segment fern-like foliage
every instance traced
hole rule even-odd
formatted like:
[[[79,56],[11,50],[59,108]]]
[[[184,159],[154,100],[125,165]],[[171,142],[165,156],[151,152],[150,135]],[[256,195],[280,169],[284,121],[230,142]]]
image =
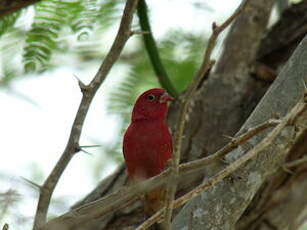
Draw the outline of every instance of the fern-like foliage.
[[[27,33],[26,44],[24,51],[24,65],[26,71],[43,70],[47,67],[52,55],[52,53],[60,49],[62,41],[68,37],[64,29],[70,28],[79,39],[86,38],[93,29],[99,9],[99,5],[97,5],[97,0],[51,0],[45,0],[35,5],[35,15],[31,30]]]
[[[77,1],[75,7],[72,8],[71,13],[71,20],[70,26],[73,32],[78,34],[78,39],[81,40],[86,40],[90,33],[94,28],[97,18],[99,11],[99,5],[97,5],[97,0],[87,0],[83,1]]]
[[[114,23],[115,19],[119,18],[121,16],[122,10],[117,9],[121,7],[124,8],[123,1],[119,0],[105,0],[104,2],[103,0],[98,11],[98,14],[96,19],[98,24],[100,25],[103,30],[107,29],[108,28]]]
[[[179,91],[183,91],[189,84],[201,62],[206,43],[206,39],[202,36],[188,33],[184,33],[183,31],[170,31],[165,37],[165,38],[157,42],[158,47],[162,61],[171,80]],[[156,76],[155,76],[150,63],[144,50],[142,48],[132,55],[136,58],[132,58],[130,62],[133,66],[133,71],[142,77],[149,84],[153,85],[156,81]]]
[[[131,109],[135,95],[136,88],[138,84],[138,80],[137,75],[133,74],[126,76],[126,78],[120,82],[115,86],[110,95],[109,99],[111,103],[109,103],[109,105],[108,110],[113,113],[121,114],[124,119],[127,120],[129,119],[129,112]]]
[[[15,12],[11,14],[5,16],[1,18],[0,23],[0,37],[5,33],[11,28],[12,28],[17,20],[21,13],[21,11],[17,11],[19,12]]]
[[[165,39],[158,41],[159,51],[166,68],[177,87],[182,90],[186,88],[200,64],[202,57],[203,51],[205,47],[206,39],[201,36],[177,31],[173,31],[168,34]],[[124,79],[113,88],[109,100],[110,102],[109,111],[118,114],[120,114],[125,117],[129,117],[131,111],[131,107],[137,95],[138,95],[145,90],[152,87],[160,87],[158,82],[152,70],[152,67],[142,46],[138,46],[140,47],[121,59],[127,64],[131,66],[131,70]]]
[[[24,35],[24,31],[14,28],[10,28],[1,38],[0,43],[0,51],[1,49],[0,56],[0,87],[7,88],[12,80],[16,78],[22,74],[20,55],[23,45],[21,41]]]
[[[206,42],[207,38],[203,36],[180,31],[170,31],[166,38],[160,42],[160,50],[162,59],[172,80],[179,91],[183,91],[190,83],[201,63],[203,54],[206,46]]]
[[[1,18],[0,23],[0,37],[9,31],[16,30],[13,26],[17,20],[24,11],[29,12],[23,20],[28,20],[32,18],[31,29],[24,31],[26,27],[20,29],[23,33],[22,37],[18,37],[21,41],[17,44],[24,45],[22,53],[22,60],[25,72],[34,71],[41,72],[59,64],[64,62],[56,60],[60,57],[64,57],[58,55],[76,55],[71,58],[80,58],[84,61],[91,59],[96,59],[101,57],[105,51],[97,48],[97,43],[101,48],[101,37],[107,30],[114,25],[114,20],[119,20],[121,15],[121,7],[125,4],[120,0],[44,0],[30,7],[34,11],[34,15],[31,10],[23,10]],[[15,53],[10,57],[20,56],[20,53]]]
[[[50,60],[52,51],[56,49],[57,45],[56,39],[58,38],[62,25],[66,23],[67,15],[65,11],[65,5],[63,1],[59,0],[49,0],[47,1],[43,1],[35,5],[35,12],[36,14],[32,25],[32,29],[27,33],[26,44],[24,51],[24,63],[26,71],[33,71],[37,69],[42,69],[45,63]]]

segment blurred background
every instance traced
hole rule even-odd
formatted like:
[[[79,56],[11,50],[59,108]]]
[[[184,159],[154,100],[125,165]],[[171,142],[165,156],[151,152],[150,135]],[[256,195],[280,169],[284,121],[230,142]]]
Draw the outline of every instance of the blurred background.
[[[27,8],[0,18],[0,103],[1,107],[0,126],[1,161],[0,174],[0,227],[5,223],[10,223],[10,229],[30,229],[37,204],[38,192],[34,183],[41,185],[63,152],[81,97],[77,78],[86,83],[93,78],[115,37],[125,0],[45,0]],[[55,191],[50,208],[50,216],[58,215],[66,211],[73,204],[89,192],[104,177],[112,173],[123,160],[121,149],[121,143],[123,132],[129,123],[131,108],[137,95],[147,89],[159,86],[149,61],[140,35],[134,35],[127,44],[120,58],[96,95],[86,119],[80,142],[80,146],[99,145],[78,153],[66,169]],[[162,59],[170,77],[178,91],[184,90],[199,65],[213,21],[220,23],[235,10],[240,1],[208,0],[148,0],[149,13],[153,34],[157,42]],[[133,23],[133,30],[140,30],[136,16]],[[278,16],[278,6],[272,16],[272,23]],[[220,48],[214,51],[218,55]]]

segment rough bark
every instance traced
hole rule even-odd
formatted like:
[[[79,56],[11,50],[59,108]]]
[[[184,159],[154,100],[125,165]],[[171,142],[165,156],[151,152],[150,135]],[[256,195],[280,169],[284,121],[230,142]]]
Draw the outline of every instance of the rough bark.
[[[307,186],[306,183],[307,166],[306,163],[289,169],[279,171],[270,177],[270,179],[265,182],[259,190],[257,194],[237,224],[237,230],[252,229],[264,230],[269,229],[274,226],[275,229],[295,229],[301,224],[302,219],[299,213],[303,214],[306,207],[307,200],[306,193]],[[306,132],[295,145],[287,158],[287,161],[292,161],[306,154],[307,150],[307,137]]]
[[[200,106],[200,108],[195,107],[197,112],[201,111],[201,116],[193,111],[191,114],[191,120],[190,125],[198,128],[192,140],[192,146],[188,151],[195,152],[203,152],[205,149],[208,153],[212,153],[226,144],[229,140],[223,136],[226,135],[233,136],[243,123],[258,101],[254,99],[254,105],[248,105],[248,111],[245,105],[246,101],[258,90],[252,90],[257,83],[254,79],[249,77],[250,67],[256,56],[261,39],[264,35],[272,7],[274,1],[259,0],[261,1],[251,1],[247,8],[237,19],[231,27],[228,35],[224,43],[224,49],[218,62],[215,70],[203,87],[202,87],[196,100],[196,106]],[[226,104],[224,98],[229,98]]]
[[[297,45],[307,33],[307,1],[303,1],[293,5],[282,13],[280,20],[272,27],[265,38],[261,43],[257,56],[257,62],[254,70],[253,71],[256,78],[261,80],[268,81],[273,81],[286,61],[287,61],[292,54]]]
[[[205,192],[199,197],[195,199],[184,207],[174,220],[173,225],[173,229],[181,229],[190,225],[190,216],[193,215],[193,229],[235,229],[235,225],[246,209],[260,187],[274,173],[278,172],[285,159],[293,148],[293,136],[296,130],[290,126],[277,140],[269,149],[247,164],[230,178],[215,186],[211,189]],[[273,84],[244,125],[241,130],[251,127],[272,117],[276,112],[282,115],[284,115],[296,104],[303,95],[304,89],[302,82],[307,73],[307,66],[303,64],[307,57],[307,36],[300,44],[289,61]],[[256,137],[244,144],[237,150],[232,152],[227,158],[229,162],[243,154],[258,143],[263,137],[264,134]],[[300,134],[300,139],[306,139],[306,127]],[[289,225],[289,221],[286,225],[275,229],[286,229]],[[306,125],[306,116],[305,121],[301,123]],[[307,185],[302,185],[303,190]],[[304,190],[300,191],[294,191],[304,193]]]

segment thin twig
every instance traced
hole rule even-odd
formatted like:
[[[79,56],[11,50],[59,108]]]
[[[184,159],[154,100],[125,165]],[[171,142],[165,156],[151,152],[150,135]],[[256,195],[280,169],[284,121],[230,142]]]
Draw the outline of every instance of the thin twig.
[[[80,85],[83,95],[73,124],[68,142],[62,155],[43,185],[40,190],[40,194],[37,208],[35,216],[33,229],[38,230],[40,226],[46,223],[48,209],[52,195],[57,183],[68,164],[76,152],[80,150],[79,141],[85,118],[91,103],[98,89],[106,77],[115,62],[118,58],[123,48],[130,36],[130,28],[133,16],[133,13],[137,5],[138,0],[127,0],[126,4],[118,32],[111,48],[101,65],[97,73],[89,85]]]
[[[286,168],[296,167],[297,166],[307,162],[307,156],[305,156],[301,158],[290,162],[284,164],[283,166]]]
[[[138,227],[137,226],[136,230],[145,230],[149,228],[151,226],[157,222],[158,222],[159,219],[161,219],[161,215],[160,211],[158,212],[157,212],[149,218],[143,223]],[[163,209],[165,209],[164,207]]]
[[[83,148],[92,148],[101,147],[101,145],[85,145],[83,146],[78,146],[82,149]]]
[[[60,223],[63,225],[75,226],[93,218],[97,216],[101,217],[106,214],[112,212],[119,210],[124,205],[132,199],[142,194],[150,191],[165,184],[169,180],[170,169],[166,169],[162,174],[147,180],[140,184],[133,186],[125,187],[106,196],[96,201],[86,204],[64,214],[48,222],[43,228],[44,230],[48,229],[52,229],[51,226],[56,226]],[[220,159],[228,153],[243,143],[267,128],[274,126],[280,123],[280,121],[272,119],[264,123],[248,130],[243,134],[235,138],[228,144],[225,147],[208,157],[186,163],[180,165],[180,178],[184,178],[186,175],[190,175],[193,173],[198,173],[201,168]],[[72,220],[72,216],[74,216],[76,220]],[[154,217],[150,220],[155,221]]]
[[[140,0],[138,4],[137,11],[138,14],[141,31],[147,32],[148,33],[143,33],[143,38],[145,47],[154,71],[162,87],[166,89],[172,96],[178,96],[177,90],[176,90],[169,77],[164,67],[162,62],[151,30],[147,12],[147,6],[145,0]]]
[[[282,122],[275,127],[263,140],[245,154],[222,170],[217,174],[208,179],[207,182],[197,187],[188,193],[182,196],[174,201],[174,208],[180,207],[187,202],[191,200],[202,193],[203,191],[207,190],[213,186],[220,182],[226,177],[230,175],[237,169],[243,166],[246,162],[255,157],[260,153],[267,149],[272,143],[280,133],[287,124],[295,117],[299,114],[301,114],[304,109],[306,109],[306,104],[299,102],[288,114],[282,121]],[[161,210],[154,214],[154,220],[146,221],[138,228],[143,229],[143,226],[150,227],[149,224],[153,224],[158,221],[160,221],[164,218],[163,214],[166,208],[162,208]]]
[[[174,151],[172,160],[173,162],[171,166],[172,176],[176,177],[179,172],[179,166],[181,150],[182,143],[182,139],[185,123],[185,119],[188,109],[189,103],[196,90],[200,83],[209,75],[205,74],[211,69],[212,61],[210,60],[212,52],[215,46],[217,39],[219,35],[226,27],[230,25],[233,20],[240,14],[245,7],[248,1],[246,1],[240,5],[236,11],[220,26],[217,26],[214,22],[212,27],[213,31],[209,39],[205,54],[203,60],[202,64],[199,70],[194,78],[192,83],[185,94],[181,104],[179,114],[179,118],[176,126],[177,130],[175,134],[174,143]],[[177,188],[177,183],[173,183],[168,186],[167,191],[166,207],[165,218],[163,224],[166,229],[170,229],[172,215],[176,190]]]
[[[22,179],[29,184],[35,188],[35,189],[40,190],[41,188],[42,187],[38,184],[26,178],[21,176],[21,180]]]
[[[250,128],[244,133],[237,137],[233,138],[232,139],[229,143],[215,153],[207,157],[196,160],[183,164],[180,165],[180,174],[189,171],[201,168],[218,160],[223,158],[226,154],[230,152],[249,139],[253,137],[262,131],[270,127],[277,126],[280,122],[280,120],[275,119],[271,119],[263,123],[252,128]]]
[[[183,204],[197,196],[203,191],[213,186],[231,174],[237,169],[243,165],[249,160],[257,156],[261,152],[262,152],[268,148],[283,129],[289,122],[293,116],[295,116],[303,111],[306,105],[299,102],[278,125],[259,143],[245,154],[222,170],[216,175],[212,177],[204,184],[194,189],[177,200],[179,206]]]

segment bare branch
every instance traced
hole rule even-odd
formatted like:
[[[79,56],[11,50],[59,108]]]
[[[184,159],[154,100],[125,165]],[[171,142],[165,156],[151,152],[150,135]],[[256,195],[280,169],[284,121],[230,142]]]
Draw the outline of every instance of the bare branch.
[[[233,150],[238,147],[238,146],[267,128],[272,127],[280,123],[280,120],[272,119],[259,125],[255,127],[248,129],[246,132],[241,135],[237,137],[232,139],[228,144],[221,149],[219,150],[215,153],[204,158],[197,160],[196,160],[183,164],[180,165],[180,173],[185,173],[183,172],[201,168],[218,160],[223,158],[225,155]]]
[[[248,207],[253,208],[254,203],[252,203],[253,198],[257,196],[257,192],[261,192],[260,187],[265,186],[264,182],[271,179],[273,174],[284,175],[280,168],[286,158],[292,151],[298,141],[297,136],[303,137],[303,131],[306,131],[306,121],[300,121],[299,123],[295,120],[296,126],[290,126],[284,129],[281,135],[268,150],[265,154],[258,155],[255,159],[250,161],[239,170],[235,172],[233,180],[226,180],[203,193],[203,196],[195,198],[184,207],[175,218],[172,223],[175,228],[181,228],[188,225],[190,220],[188,215],[199,208],[203,211],[198,217],[193,220],[193,226],[200,229],[207,229],[218,228],[222,229],[231,228],[235,228],[235,225],[245,213],[244,212]],[[306,77],[307,67],[302,61],[306,55],[307,41],[306,35],[296,49],[274,82],[241,129],[252,127],[268,119],[277,113],[283,116],[301,99],[303,90],[302,79]],[[228,160],[243,154],[248,150],[260,142],[264,137],[265,132],[263,132],[226,156]],[[300,116],[300,119],[306,118],[306,110],[304,116]],[[281,229],[288,225],[285,222]],[[221,212],[221,208],[226,211]],[[214,199],[218,196],[218,200]]]
[[[133,202],[135,198],[164,184],[169,180],[168,176],[170,173],[170,168],[161,174],[143,182],[143,183],[123,188],[111,194],[96,201],[86,204],[66,213],[65,214],[50,221],[42,228],[44,230],[51,229],[55,226],[60,226],[68,229],[86,222],[98,216],[100,217],[111,212],[118,210],[127,205],[127,203]],[[198,172],[202,168],[207,165],[214,162],[224,156],[238,146],[267,128],[271,127],[280,123],[278,120],[269,120],[269,121],[250,129],[245,133],[236,138],[221,150],[212,155],[205,158],[180,165],[180,178]],[[152,217],[148,222],[152,221],[152,225],[156,221],[156,217]]]
[[[94,219],[110,213],[120,209],[124,207],[129,203],[134,201],[142,194],[150,191],[164,184],[170,171],[168,170],[155,177],[149,179],[141,183],[125,187],[112,193],[107,196],[95,201],[86,204],[82,206],[68,212],[63,215],[49,221],[43,226],[41,230],[49,230],[58,229],[57,227],[61,226],[61,230],[72,229],[75,227]]]
[[[200,186],[177,200],[179,206],[192,199],[203,191],[206,190],[219,182],[224,178],[228,176],[233,172],[240,167],[249,160],[256,156],[270,146],[286,125],[288,125],[291,121],[293,117],[297,116],[297,114],[301,114],[306,108],[306,103],[299,102],[288,114],[282,121],[282,122],[278,125],[259,143],[252,149],[221,171],[216,175],[209,179],[205,184]]]
[[[110,50],[106,56],[93,80],[86,86],[82,85],[81,89],[83,96],[71,130],[69,139],[65,149],[61,157],[46,180],[41,188],[38,204],[35,216],[33,229],[36,230],[41,226],[46,223],[46,220],[48,209],[52,194],[56,186],[59,179],[70,161],[76,152],[80,150],[79,141],[85,118],[91,103],[98,89],[105,79],[110,70],[122,51],[123,48],[130,36],[130,26],[133,18],[133,14],[139,0],[127,0],[126,4],[117,35]]]
[[[182,143],[182,138],[185,125],[185,119],[188,109],[189,104],[198,86],[204,79],[207,75],[206,74],[212,66],[211,55],[216,43],[217,39],[219,35],[226,27],[230,25],[233,21],[244,9],[248,1],[244,1],[230,17],[220,26],[217,26],[214,22],[212,26],[213,31],[209,39],[201,67],[197,73],[182,100],[182,104],[180,108],[179,114],[179,118],[176,125],[177,129],[174,140],[174,149],[171,168],[172,172],[172,176],[177,176],[179,172],[179,166],[180,158]],[[168,186],[167,190],[166,209],[164,223],[163,223],[166,229],[170,229],[172,213],[174,204],[173,203],[175,195],[177,188],[177,184],[173,183]]]
[[[283,165],[286,169],[288,168],[295,167],[307,162],[307,156],[303,157],[299,159],[289,162]]]
[[[202,192],[210,188],[220,182],[226,177],[230,176],[234,171],[243,166],[246,162],[255,157],[260,153],[266,150],[274,141],[278,137],[281,132],[289,123],[292,119],[298,115],[302,114],[302,113],[306,108],[306,103],[299,102],[288,114],[282,121],[279,125],[278,125],[259,143],[255,147],[239,158],[218,173],[209,179],[203,184],[194,189],[190,192],[175,200],[174,204],[174,208],[180,207],[182,205],[191,200],[197,196]],[[160,221],[163,217],[163,212],[166,210],[163,208],[153,216],[153,218],[146,221],[138,228],[140,229],[144,229],[143,226],[148,227],[156,221]]]

